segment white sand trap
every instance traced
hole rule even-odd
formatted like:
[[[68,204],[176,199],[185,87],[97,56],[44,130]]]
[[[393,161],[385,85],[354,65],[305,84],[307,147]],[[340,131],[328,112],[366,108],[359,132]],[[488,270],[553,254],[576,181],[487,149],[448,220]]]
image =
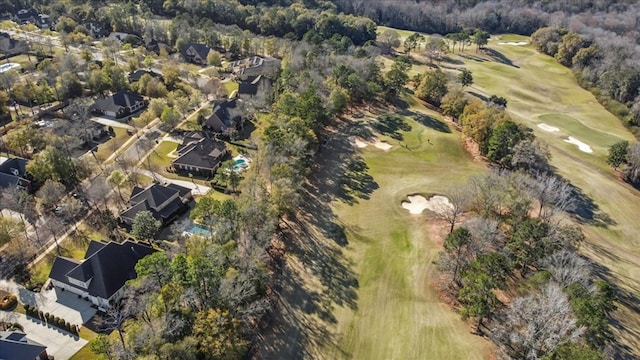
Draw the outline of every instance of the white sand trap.
[[[393,146],[383,141],[381,141],[378,139],[376,139],[375,142],[372,143],[372,145],[379,149],[386,151],[390,150],[392,147]]]
[[[374,146],[379,149],[386,151],[387,151],[392,148],[392,145],[380,140],[376,138],[375,138],[371,140],[365,140],[359,137],[350,137],[349,141],[350,139],[351,144],[359,148],[364,148],[370,145]]]
[[[501,42],[497,43],[500,45],[504,45],[521,46],[528,45],[529,43],[525,41],[521,41],[519,42]]]
[[[577,145],[579,150],[584,152],[587,153],[592,153],[593,151],[589,145],[577,139],[570,136],[566,139],[563,140],[571,144]]]
[[[428,200],[424,197],[420,195],[407,196],[408,201],[402,201],[402,207],[409,210],[410,214],[418,215],[422,213],[424,209],[428,209],[438,214],[443,214],[450,210],[454,207],[450,202],[447,197],[438,195],[433,196]]]
[[[544,123],[541,123],[537,125],[541,130],[548,132],[558,132],[560,129],[556,127],[552,126],[549,125]]]

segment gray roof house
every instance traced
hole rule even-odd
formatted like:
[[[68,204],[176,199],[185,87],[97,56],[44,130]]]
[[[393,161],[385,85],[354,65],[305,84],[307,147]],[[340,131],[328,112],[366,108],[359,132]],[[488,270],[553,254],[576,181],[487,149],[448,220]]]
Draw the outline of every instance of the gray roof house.
[[[164,225],[168,224],[179,214],[188,209],[188,203],[192,200],[191,189],[170,183],[166,185],[153,184],[143,189],[138,187],[134,187],[129,202],[129,206],[119,214],[119,219],[122,225],[128,228],[131,227],[137,214],[142,211],[150,211],[154,217]]]
[[[207,65],[207,57],[211,49],[207,45],[196,43],[191,43],[181,52],[186,61],[189,62],[202,65]]]
[[[186,135],[182,143],[177,149],[178,157],[172,161],[172,166],[175,171],[186,175],[190,174],[209,178],[214,176],[217,169],[220,165],[227,153],[226,146],[224,142],[212,139],[208,137],[203,133],[194,131]]]
[[[23,158],[8,158],[0,157],[0,188],[18,187],[19,189],[29,190],[31,186],[31,182],[28,178],[26,167],[28,160]]]
[[[55,258],[49,277],[56,288],[72,292],[90,300],[95,305],[103,309],[108,309],[113,303],[121,298],[123,294],[123,288],[127,280],[136,279],[135,266],[140,259],[156,251],[147,245],[127,240],[122,243],[97,241],[91,240],[83,261],[60,256]]]
[[[271,57],[267,57],[263,58],[258,56],[253,56],[248,58],[232,62],[228,66],[228,70],[234,73],[238,79],[243,80],[250,76],[264,75],[271,76],[275,75],[280,68],[281,60]]]
[[[13,16],[13,20],[17,23],[21,25],[31,23],[35,25],[41,29],[47,29],[51,28],[52,24],[51,20],[49,16],[44,14],[39,14],[33,7],[28,9],[21,9]]]
[[[241,127],[244,120],[244,114],[239,105],[243,101],[238,99],[232,99],[230,100],[225,100],[217,101],[214,103],[212,115],[207,118],[203,124],[203,128],[210,131],[227,136],[231,135]]]
[[[0,331],[0,359],[5,360],[48,360],[48,355],[46,351],[46,346],[40,344],[27,338],[26,334],[18,331]]]
[[[123,118],[135,113],[145,108],[148,102],[141,96],[128,91],[121,91],[107,97],[98,99],[91,107],[91,111],[95,114],[102,115],[112,118],[117,119]]]
[[[15,54],[22,53],[28,51],[28,42],[20,40],[12,39],[9,34],[0,31],[0,53],[7,54]]]

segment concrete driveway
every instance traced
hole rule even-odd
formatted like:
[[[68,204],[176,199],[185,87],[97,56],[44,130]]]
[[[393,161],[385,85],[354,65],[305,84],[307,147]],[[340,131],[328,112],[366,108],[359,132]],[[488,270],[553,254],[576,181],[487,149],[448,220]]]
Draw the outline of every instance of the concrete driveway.
[[[0,320],[20,324],[23,328],[28,338],[41,344],[47,347],[47,353],[54,356],[57,359],[68,359],[79,350],[86,345],[88,341],[52,326],[48,326],[44,323],[34,318],[27,318],[27,316],[16,312],[10,312],[0,311]]]

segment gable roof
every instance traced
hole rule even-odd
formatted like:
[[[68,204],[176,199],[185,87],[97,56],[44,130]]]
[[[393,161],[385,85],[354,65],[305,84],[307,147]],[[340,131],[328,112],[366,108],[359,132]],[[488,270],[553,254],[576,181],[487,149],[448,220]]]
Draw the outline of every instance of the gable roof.
[[[90,282],[86,290],[90,295],[106,299],[111,298],[129,280],[136,278],[135,266],[140,259],[156,251],[152,248],[143,244],[127,240],[120,244],[115,242],[103,243],[92,240],[86,254],[83,262],[78,262],[72,259],[57,256],[52,267],[49,277],[71,286],[78,287],[70,283],[69,278],[84,282]]]
[[[27,338],[25,333],[15,331],[15,332],[2,331],[0,334],[0,359],[7,360],[14,360],[35,359],[41,354],[46,351],[46,347],[38,343]]]
[[[27,44],[25,41],[20,40],[12,39],[9,34],[0,31],[0,51],[4,53],[12,53],[15,51],[22,51],[26,50]]]
[[[143,75],[147,74],[154,78],[163,78],[160,74],[155,72],[151,70],[144,70],[140,69],[135,71],[128,74],[128,78],[129,82],[134,82],[139,81],[142,77]]]
[[[215,102],[212,115],[206,120],[204,125],[212,129],[216,132],[222,132],[228,128],[235,128],[236,124],[242,120],[243,114],[238,105],[238,99],[229,100],[224,100],[220,102]]]
[[[119,91],[111,96],[99,99],[92,105],[92,109],[104,111],[108,111],[117,112],[122,108],[126,107],[130,107],[139,102],[144,101],[143,97],[134,93],[127,91]]]
[[[238,95],[248,95],[255,96],[258,92],[259,87],[261,82],[267,80],[261,75],[256,76],[249,76],[245,81],[241,81],[237,91]]]
[[[141,211],[150,211],[155,218],[161,221],[169,218],[184,205],[185,200],[189,195],[192,190],[175,184],[162,185],[158,184],[153,184],[144,189],[136,187],[133,190],[132,195],[129,201],[129,207],[120,213],[120,218],[126,225],[132,225],[136,215]]]
[[[190,47],[200,58],[205,59],[211,50],[208,46],[203,44],[197,43],[193,43],[189,44],[185,49],[185,53]]]
[[[26,173],[26,165],[29,161],[27,159],[19,158],[2,158],[6,159],[0,163],[0,188],[5,188],[15,186],[28,187],[32,181],[25,179]]]
[[[226,152],[226,146],[223,142],[204,137],[196,141],[192,141],[181,147],[178,151],[179,156],[171,163],[174,165],[195,167],[212,171],[216,169],[222,160],[223,156]]]

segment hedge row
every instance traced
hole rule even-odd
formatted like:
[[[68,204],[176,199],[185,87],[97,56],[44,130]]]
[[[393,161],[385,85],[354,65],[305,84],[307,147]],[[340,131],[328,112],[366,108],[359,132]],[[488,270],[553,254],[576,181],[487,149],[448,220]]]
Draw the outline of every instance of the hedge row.
[[[78,335],[78,326],[71,324],[60,318],[49,313],[44,313],[36,307],[28,305],[24,305],[25,312],[29,316],[37,318],[40,320],[76,335]]]

